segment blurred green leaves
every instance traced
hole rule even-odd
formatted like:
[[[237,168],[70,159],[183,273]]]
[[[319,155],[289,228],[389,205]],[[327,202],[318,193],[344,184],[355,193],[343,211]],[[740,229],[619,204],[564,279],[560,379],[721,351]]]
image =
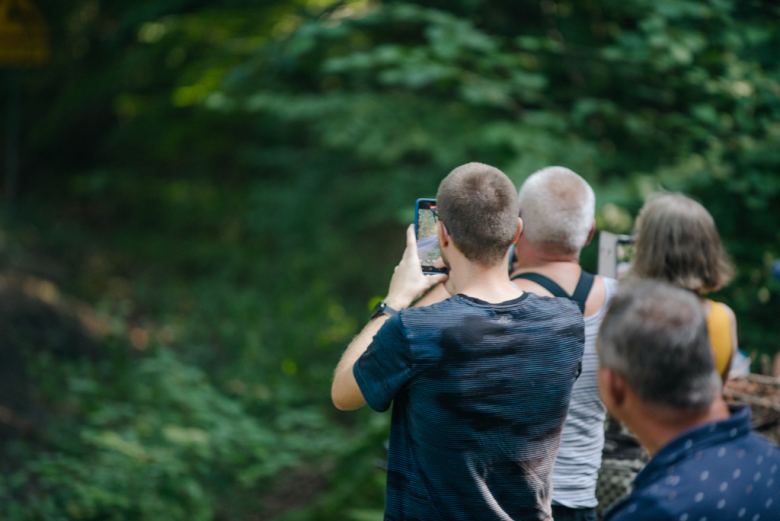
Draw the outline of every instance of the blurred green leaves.
[[[327,403],[331,372],[342,349],[366,319],[369,300],[382,294],[404,247],[403,232],[417,197],[433,197],[441,177],[467,160],[500,166],[518,185],[536,169],[553,164],[571,167],[595,186],[599,228],[627,234],[645,197],[658,190],[685,191],[709,208],[739,269],[739,278],[718,296],[735,309],[740,326],[740,346],[750,352],[775,352],[780,287],[768,279],[768,266],[780,251],[775,208],[780,204],[780,13],[773,2],[638,0],[431,1],[231,0],[217,6],[198,0],[115,2],[91,0],[39,0],[57,42],[50,66],[27,76],[22,220],[10,233],[20,246],[3,246],[4,270],[33,270],[61,295],[82,303],[77,314],[109,356],[63,364],[52,354],[27,360],[37,394],[53,399],[45,407],[47,440],[13,441],[4,452],[4,519],[245,519],[260,512],[292,519],[372,519],[382,508],[383,473],[371,464],[382,455],[388,419],[366,413],[339,415]],[[274,486],[294,466],[323,481],[287,506],[274,507],[274,497],[287,497]],[[34,257],[56,258],[57,269],[40,268]],[[66,335],[56,345],[73,345]]]

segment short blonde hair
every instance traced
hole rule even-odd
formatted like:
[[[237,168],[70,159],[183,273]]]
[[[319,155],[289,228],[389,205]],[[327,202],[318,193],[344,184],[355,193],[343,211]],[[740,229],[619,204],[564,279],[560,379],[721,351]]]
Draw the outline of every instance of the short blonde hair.
[[[501,261],[515,239],[518,229],[518,209],[514,185],[504,173],[494,167],[479,163],[468,163],[453,170],[440,184],[437,195],[437,200],[439,219],[445,226],[458,250],[469,260],[485,266],[493,266]]]
[[[699,293],[718,290],[728,284],[734,276],[734,270],[723,247],[712,216],[701,204],[681,194],[662,194],[650,198],[640,211],[636,225],[636,254],[632,270],[638,277],[664,280],[674,285]]]

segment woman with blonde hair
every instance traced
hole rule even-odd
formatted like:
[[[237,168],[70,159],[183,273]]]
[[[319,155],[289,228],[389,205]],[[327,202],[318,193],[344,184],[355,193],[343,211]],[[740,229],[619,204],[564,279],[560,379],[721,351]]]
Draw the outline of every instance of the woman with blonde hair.
[[[712,216],[702,205],[681,194],[663,194],[649,199],[638,214],[636,230],[637,234],[633,273],[642,278],[659,279],[693,292],[698,296],[706,314],[708,331],[717,369],[724,382],[728,377],[733,356],[737,348],[736,318],[732,310],[724,304],[705,298],[704,294],[718,290],[728,284],[733,277],[734,271],[724,250]]]

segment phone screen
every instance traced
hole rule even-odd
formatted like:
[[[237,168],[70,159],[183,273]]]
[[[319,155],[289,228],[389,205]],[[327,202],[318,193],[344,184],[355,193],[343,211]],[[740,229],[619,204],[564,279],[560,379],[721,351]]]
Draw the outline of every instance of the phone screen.
[[[600,275],[618,279],[630,271],[634,258],[635,245],[633,237],[628,235],[617,235],[605,231],[601,231],[599,237],[599,247],[598,274]]]
[[[631,270],[633,263],[635,252],[634,238],[618,238],[616,245],[616,278],[619,279],[626,275]]]
[[[441,273],[446,272],[446,269],[434,268],[433,264],[440,256],[440,252],[438,242],[438,234],[436,224],[438,220],[436,201],[431,199],[419,199],[416,204],[415,227],[417,242],[418,253],[424,273]]]

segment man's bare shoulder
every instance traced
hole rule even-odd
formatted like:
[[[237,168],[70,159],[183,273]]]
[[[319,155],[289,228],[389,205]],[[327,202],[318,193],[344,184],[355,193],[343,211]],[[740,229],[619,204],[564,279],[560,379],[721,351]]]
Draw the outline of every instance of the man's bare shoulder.
[[[512,282],[517,285],[520,289],[527,292],[532,293],[538,296],[552,297],[553,295],[547,289],[532,281],[525,279],[520,278],[512,280]],[[553,281],[552,277],[550,277]]]
[[[562,270],[561,267],[553,266],[544,266],[528,271],[541,274],[550,279],[571,295],[576,287],[581,273],[580,269],[570,269]],[[585,304],[585,310],[583,316],[588,317],[598,313],[605,301],[607,292],[605,283],[602,277],[597,275],[594,279],[594,282]],[[541,296],[554,296],[549,291],[540,285],[532,281],[525,279],[520,278],[512,280],[521,290]]]
[[[426,307],[441,302],[450,298],[451,296],[449,292],[445,289],[444,284],[438,284],[431,289],[428,293],[415,303],[413,307]]]
[[[587,317],[594,315],[601,309],[604,304],[606,297],[606,284],[602,277],[597,275],[594,279],[594,282],[585,304],[584,316]]]

